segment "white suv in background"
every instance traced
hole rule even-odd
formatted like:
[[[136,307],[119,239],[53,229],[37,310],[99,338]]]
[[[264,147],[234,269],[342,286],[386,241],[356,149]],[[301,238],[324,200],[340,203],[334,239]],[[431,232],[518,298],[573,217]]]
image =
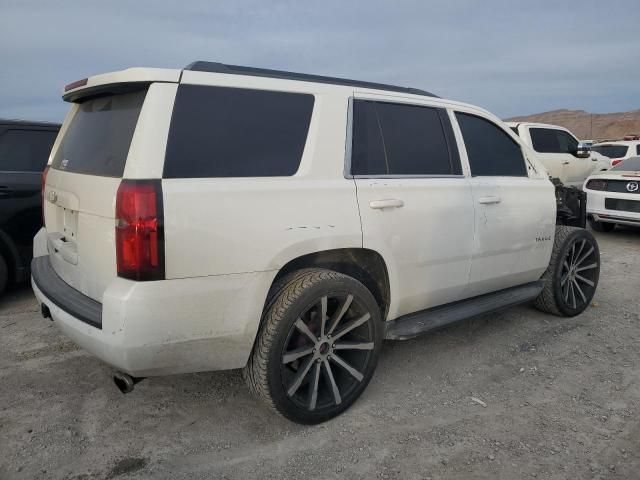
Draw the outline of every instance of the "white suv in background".
[[[498,118],[476,107],[438,98],[424,91],[356,81],[203,62],[197,62],[182,70],[133,69],[91,77],[66,86],[64,97],[72,106],[53,148],[43,185],[45,227],[36,238],[31,282],[43,313],[74,341],[120,371],[114,379],[124,393],[143,377],[197,371],[242,368],[251,391],[287,418],[304,423],[318,423],[339,414],[356,400],[373,375],[383,339],[405,339],[471,316],[534,300],[538,308],[559,315],[578,315],[589,305],[597,285],[600,266],[598,244],[587,230],[555,224],[572,216],[565,205],[559,218],[555,189],[542,166]],[[575,224],[585,223],[579,206],[574,211]]]
[[[612,166],[614,166],[629,158],[640,155],[640,140],[622,140],[620,141],[609,141],[597,144],[592,147],[592,150],[610,159]]]
[[[607,170],[612,166],[609,159],[598,153],[592,152],[587,144],[583,144],[568,130],[560,126],[538,123],[508,122],[509,127],[529,146],[536,152],[538,158],[546,168],[552,178],[556,178],[566,185],[581,188],[586,178],[593,172]]]

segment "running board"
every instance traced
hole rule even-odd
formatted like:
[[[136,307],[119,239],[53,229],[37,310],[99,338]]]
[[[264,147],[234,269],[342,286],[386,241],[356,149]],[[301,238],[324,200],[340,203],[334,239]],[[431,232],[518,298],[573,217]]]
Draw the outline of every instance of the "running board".
[[[428,309],[403,316],[391,321],[387,322],[385,339],[393,340],[406,340],[420,335],[437,328],[477,316],[493,312],[533,300],[539,295],[543,288],[543,281],[538,281],[463,300],[449,304]]]

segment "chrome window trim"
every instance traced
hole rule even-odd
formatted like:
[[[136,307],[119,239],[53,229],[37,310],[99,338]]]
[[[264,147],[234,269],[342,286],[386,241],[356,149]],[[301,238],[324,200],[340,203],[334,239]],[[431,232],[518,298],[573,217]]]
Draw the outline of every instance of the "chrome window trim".
[[[421,175],[387,174],[389,175],[359,175],[351,176],[348,178],[359,179],[399,179],[406,178],[417,179],[424,178],[428,179],[443,178],[466,178],[465,175],[427,175],[429,174]]]

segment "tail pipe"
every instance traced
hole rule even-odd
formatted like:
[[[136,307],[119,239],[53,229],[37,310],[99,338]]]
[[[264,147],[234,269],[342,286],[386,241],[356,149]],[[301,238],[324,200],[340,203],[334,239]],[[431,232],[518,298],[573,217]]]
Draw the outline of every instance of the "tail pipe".
[[[131,393],[134,389],[135,385],[144,379],[144,377],[133,377],[125,373],[121,372],[116,372],[113,377],[114,382],[120,391],[124,394]]]

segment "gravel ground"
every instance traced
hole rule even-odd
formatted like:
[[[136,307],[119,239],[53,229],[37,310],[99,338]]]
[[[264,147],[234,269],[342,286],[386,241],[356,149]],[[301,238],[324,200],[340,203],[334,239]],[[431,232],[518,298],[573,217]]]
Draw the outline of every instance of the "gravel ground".
[[[237,371],[185,375],[145,380],[129,395],[123,397],[111,382],[111,369],[73,345],[49,322],[42,319],[28,286],[9,293],[0,302],[0,479],[223,478],[292,478],[407,479],[638,478],[640,466],[640,230],[620,229],[610,234],[598,234],[603,262],[601,281],[593,306],[576,319],[550,317],[525,306],[460,324],[408,342],[387,342],[375,377],[359,401],[340,418],[316,427],[297,426],[279,417],[250,397]]]

